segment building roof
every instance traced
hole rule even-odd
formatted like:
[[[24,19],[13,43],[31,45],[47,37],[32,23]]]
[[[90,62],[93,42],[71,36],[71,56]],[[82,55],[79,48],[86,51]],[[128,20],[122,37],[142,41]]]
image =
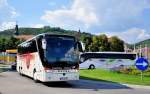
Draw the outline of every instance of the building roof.
[[[18,35],[20,36],[15,36],[15,38],[23,40],[27,40],[35,36],[33,35]]]
[[[12,49],[10,50],[6,50],[7,53],[17,53],[17,49]]]

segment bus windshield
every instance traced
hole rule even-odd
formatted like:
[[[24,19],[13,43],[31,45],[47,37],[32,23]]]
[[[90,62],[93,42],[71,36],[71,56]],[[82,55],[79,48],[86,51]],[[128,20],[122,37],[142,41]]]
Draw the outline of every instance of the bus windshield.
[[[48,63],[51,64],[55,64],[59,65],[57,63],[63,62],[67,63],[67,65],[71,64],[71,65],[78,62],[78,55],[76,54],[75,47],[75,39],[71,37],[65,37],[51,36],[47,36],[45,37],[46,43],[46,48],[44,52],[45,57]]]

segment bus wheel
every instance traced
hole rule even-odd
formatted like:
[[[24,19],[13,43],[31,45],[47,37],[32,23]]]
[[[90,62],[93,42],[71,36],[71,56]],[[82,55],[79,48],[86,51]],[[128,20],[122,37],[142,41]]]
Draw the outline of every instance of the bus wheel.
[[[33,79],[36,84],[38,82],[37,78],[37,74],[35,70],[33,72]]]
[[[89,69],[95,69],[95,67],[92,63],[89,67]]]
[[[21,68],[21,67],[19,67],[19,73],[22,77]]]

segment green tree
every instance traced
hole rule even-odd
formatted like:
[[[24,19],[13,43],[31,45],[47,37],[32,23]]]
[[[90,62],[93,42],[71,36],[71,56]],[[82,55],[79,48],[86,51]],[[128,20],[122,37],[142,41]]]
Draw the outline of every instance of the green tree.
[[[90,48],[90,50],[95,52],[96,51],[109,51],[110,50],[107,36],[105,34],[101,34],[103,35],[93,36],[92,41],[92,42],[89,48]]]
[[[99,51],[99,47],[98,36],[93,36],[92,38],[92,42],[89,48],[90,50],[90,51],[94,52]]]
[[[85,51],[90,51],[90,46],[92,42],[92,37],[88,36],[82,36],[83,38],[82,37],[82,42],[83,42],[85,47]]]
[[[89,50],[93,52],[95,52],[99,51],[99,49],[98,45],[97,45],[93,43],[90,45],[89,46]]]
[[[110,50],[108,44],[108,39],[106,35],[104,34],[98,36],[98,41],[99,51],[109,51]]]
[[[1,37],[0,40],[0,52],[3,52],[7,50],[8,49],[16,49],[18,44],[19,44],[23,41],[19,41],[21,40],[15,38],[12,36],[10,37]]]
[[[10,37],[8,42],[7,43],[7,49],[16,49],[18,44],[22,42],[20,40],[13,37]]]
[[[0,38],[0,52],[1,52],[5,51],[6,47],[6,39],[4,38]]]
[[[114,36],[110,38],[109,41],[110,51],[116,51],[123,52],[124,50],[124,42],[117,37],[115,36]]]

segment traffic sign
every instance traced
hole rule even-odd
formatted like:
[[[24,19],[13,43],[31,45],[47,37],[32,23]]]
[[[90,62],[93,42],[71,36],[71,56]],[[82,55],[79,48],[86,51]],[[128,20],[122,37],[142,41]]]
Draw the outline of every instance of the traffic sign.
[[[140,71],[144,71],[147,70],[149,65],[148,60],[147,60],[144,58],[141,58],[137,59],[135,64],[137,69],[142,70]]]

